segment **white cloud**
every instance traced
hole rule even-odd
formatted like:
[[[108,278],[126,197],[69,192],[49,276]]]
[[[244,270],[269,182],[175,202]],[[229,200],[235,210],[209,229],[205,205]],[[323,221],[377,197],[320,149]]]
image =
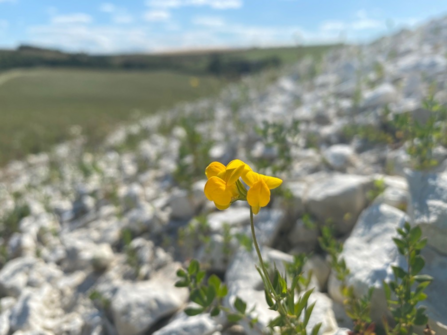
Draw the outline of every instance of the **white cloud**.
[[[111,15],[111,19],[114,23],[121,24],[126,24],[131,23],[134,21],[134,17],[128,13],[126,8],[122,8],[118,7],[111,3],[102,3],[99,8],[99,10],[105,13],[109,13]]]
[[[212,8],[221,10],[226,9],[235,9],[239,8],[243,6],[242,0],[147,0],[146,2],[147,6],[153,7],[164,8],[177,8],[189,6],[208,6]]]
[[[110,3],[102,3],[100,6],[99,10],[106,13],[111,13],[115,12],[116,8],[116,6]]]
[[[221,27],[225,26],[225,22],[223,18],[219,17],[207,16],[199,16],[201,17],[197,17],[193,18],[192,23],[195,25],[203,26],[208,27]]]
[[[143,17],[145,21],[151,21],[149,22],[160,21],[165,21],[169,20],[171,16],[169,12],[164,10],[151,10],[153,11],[148,11],[144,13]]]
[[[326,21],[322,23],[320,27],[320,30],[325,31],[332,31],[336,30],[338,31],[346,29],[346,25],[344,22],[340,21]]]
[[[83,13],[73,13],[75,14],[61,15],[57,15],[52,17],[51,22],[54,24],[84,24],[89,23],[93,21],[91,16]]]

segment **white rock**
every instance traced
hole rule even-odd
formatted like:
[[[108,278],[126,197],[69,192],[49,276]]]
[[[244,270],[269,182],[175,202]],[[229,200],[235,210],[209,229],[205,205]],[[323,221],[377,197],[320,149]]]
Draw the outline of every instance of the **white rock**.
[[[8,254],[10,258],[33,256],[35,256],[36,252],[36,244],[34,238],[29,234],[24,234],[14,233],[9,241],[8,246]]]
[[[120,189],[119,192],[121,202],[124,209],[131,209],[137,207],[143,200],[144,202],[144,192],[143,188],[138,184],[134,183],[126,187]]]
[[[390,84],[386,83],[381,85],[373,90],[365,93],[363,102],[362,106],[365,108],[382,106],[396,101],[398,97],[396,89]]]
[[[364,208],[366,204],[365,188],[370,182],[369,178],[355,175],[334,175],[329,177],[318,180],[310,186],[307,196],[307,206],[311,214],[317,218],[321,224],[330,221],[334,223],[338,231],[342,233],[348,233],[352,228],[359,214]]]
[[[7,263],[0,271],[0,290],[5,295],[14,297],[18,297],[26,286],[38,287],[45,283],[53,283],[62,276],[62,271],[52,264],[45,264],[40,259],[29,257],[24,258],[17,258]]]
[[[171,208],[171,217],[175,219],[189,219],[193,217],[195,213],[195,205],[193,196],[186,190],[178,189],[174,190],[169,199],[169,204]]]
[[[332,300],[325,294],[318,292],[313,292],[309,299],[309,304],[316,303],[311,316],[308,324],[306,328],[308,334],[310,334],[312,330],[318,323],[323,323],[318,333],[319,334],[330,334],[336,331],[338,327],[332,307]]]
[[[445,243],[447,236],[447,173],[439,174],[427,173],[407,170],[407,179],[409,187],[409,191],[411,200],[408,210],[412,225],[418,225],[422,228],[424,236],[428,237],[428,244],[443,254],[447,254],[447,244]]]
[[[50,332],[56,328],[59,320],[63,315],[64,313],[59,303],[59,292],[49,285],[46,285],[38,289],[32,289],[28,288],[22,291],[17,303],[10,311],[10,329],[13,331],[24,331],[43,332],[48,331]]]
[[[99,244],[101,245],[97,245],[97,247],[94,251],[92,256],[91,263],[94,269],[99,272],[105,271],[113,261],[114,255],[113,251],[109,244]]]
[[[188,292],[184,289],[174,288],[175,281],[172,276],[175,276],[175,271],[179,266],[177,264],[172,266],[157,277],[149,281],[125,284],[121,285],[112,300],[111,309],[113,315],[113,319],[119,335],[132,335],[139,334],[147,330],[161,318],[172,314],[185,304],[188,297]]]
[[[355,160],[355,154],[352,148],[348,145],[341,144],[337,144],[330,147],[323,152],[323,156],[328,164],[334,169],[340,171],[345,171],[348,166],[354,164]]]
[[[401,264],[402,260],[399,255],[392,238],[397,236],[396,229],[403,226],[407,218],[404,212],[385,204],[375,204],[364,211],[361,215],[349,238],[345,242],[343,251],[341,255],[346,261],[347,265],[350,270],[350,274],[347,280],[347,285],[353,285],[357,297],[363,297],[371,286],[375,288],[373,299],[372,313],[376,321],[382,320],[383,312],[387,310],[382,287],[382,280],[388,281],[393,278],[391,265]],[[329,282],[328,290],[332,298],[340,303],[344,302],[340,292],[340,286],[332,273]]]
[[[304,206],[305,194],[307,190],[308,186],[306,182],[300,181],[296,181],[290,182],[284,184],[284,188],[290,191],[291,195],[291,198],[284,201],[286,209],[287,220],[294,222],[298,219],[298,217],[304,213]]]
[[[314,250],[318,242],[318,229],[316,228],[311,229],[307,228],[302,219],[296,220],[296,222],[292,230],[288,236],[288,239],[294,252],[303,253],[310,252]]]
[[[208,223],[212,232],[218,232],[223,233],[223,225],[227,224],[231,226],[241,226],[248,225],[250,221],[250,213],[248,207],[234,207],[234,206],[222,211],[212,213],[207,217]]]
[[[154,335],[188,335],[192,334],[197,335],[212,335],[216,332],[221,330],[222,326],[219,324],[212,318],[208,315],[204,314],[190,317],[185,316],[177,319],[170,323],[166,326],[155,332]]]

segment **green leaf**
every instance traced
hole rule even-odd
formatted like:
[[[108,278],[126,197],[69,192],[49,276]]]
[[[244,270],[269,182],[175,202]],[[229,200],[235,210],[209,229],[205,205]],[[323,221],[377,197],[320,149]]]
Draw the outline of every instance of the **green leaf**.
[[[284,326],[285,322],[284,323],[284,318],[282,316],[278,316],[278,317],[270,321],[269,326],[270,327],[280,327]]]
[[[188,269],[188,273],[191,275],[195,275],[200,269],[200,266],[198,261],[196,260],[192,260],[189,265]]]
[[[234,306],[238,312],[242,313],[240,314],[245,314],[246,308],[247,307],[245,302],[241,299],[238,297],[236,297],[234,304]]]
[[[390,300],[391,300],[391,290],[389,285],[384,281],[383,280],[383,285],[385,296],[387,301]]]
[[[199,289],[195,289],[191,294],[190,297],[191,301],[192,301],[203,307],[205,307],[207,306],[207,302],[205,297],[204,296],[203,292]]]
[[[425,262],[423,258],[420,256],[416,256],[413,261],[411,265],[411,274],[414,275],[418,274],[424,267],[425,266]]]
[[[265,296],[266,301],[269,307],[272,308],[274,305],[273,299],[272,301],[270,294],[266,291],[268,290],[264,290]]]
[[[196,279],[197,283],[201,283],[204,278],[206,274],[205,271],[199,271],[196,276]]]
[[[214,307],[211,312],[210,314],[213,318],[214,317],[218,316],[220,312],[220,308],[218,307]]]
[[[228,287],[224,284],[225,285],[221,285],[221,286],[218,292],[217,291],[217,295],[220,299],[221,298],[225,297],[228,293]]]
[[[216,296],[216,291],[214,287],[213,286],[209,286],[206,290],[206,303],[207,307],[212,304]]]
[[[202,313],[205,310],[202,308],[186,308],[184,311],[186,315],[190,316],[194,316]]]
[[[404,251],[406,247],[406,243],[402,240],[397,238],[393,238],[393,240],[399,251],[399,253],[404,254]]]
[[[227,317],[228,321],[232,323],[236,323],[242,319],[243,317],[241,315],[235,314],[228,314]]]
[[[421,250],[426,246],[428,241],[427,238],[425,238],[421,240],[415,245],[415,247],[417,250]]]
[[[428,320],[428,318],[425,313],[425,307],[419,307],[416,312],[416,315],[414,320],[414,324],[420,326],[427,324]]]
[[[414,276],[414,279],[418,282],[420,283],[425,282],[430,282],[434,279],[431,276],[427,275],[418,275]]]
[[[189,281],[185,280],[180,280],[175,283],[175,287],[179,287],[177,288],[184,287],[188,287]]]
[[[305,307],[307,305],[308,301],[308,300],[310,296],[313,292],[314,289],[309,289],[311,290],[306,291],[302,297],[301,299]]]
[[[409,236],[409,241],[411,245],[415,244],[421,237],[422,235],[422,231],[420,227],[418,226],[414,227],[416,228],[411,229]]]
[[[178,277],[184,278],[188,277],[187,276],[186,272],[182,269],[178,269],[176,273]]]
[[[315,325],[312,330],[310,335],[318,335],[320,329],[322,325],[322,323],[318,323],[320,324]]]
[[[214,274],[210,276],[208,280],[208,285],[214,287],[215,291],[218,292],[221,284],[221,280]]]
[[[398,278],[402,279],[408,274],[401,268],[396,266],[392,266],[392,271],[393,269],[394,275]]]
[[[307,325],[311,316],[316,303],[315,301],[314,303],[309,306],[305,311],[305,315],[304,320],[303,322],[304,326],[308,326]]]

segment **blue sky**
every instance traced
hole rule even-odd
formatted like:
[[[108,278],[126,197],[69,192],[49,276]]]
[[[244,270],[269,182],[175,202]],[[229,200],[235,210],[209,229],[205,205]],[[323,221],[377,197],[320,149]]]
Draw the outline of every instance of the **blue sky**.
[[[125,1],[93,0],[0,0],[0,48],[14,48],[21,44],[30,44],[61,49],[68,51],[97,53],[156,52],[171,50],[282,45],[326,43],[339,41],[356,42],[367,42],[392,30],[404,27],[413,27],[431,18],[447,14],[447,0],[129,0]]]

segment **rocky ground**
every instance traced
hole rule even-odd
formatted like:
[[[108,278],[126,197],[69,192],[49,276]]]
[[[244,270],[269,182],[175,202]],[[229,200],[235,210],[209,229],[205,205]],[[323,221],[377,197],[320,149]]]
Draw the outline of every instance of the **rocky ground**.
[[[352,325],[344,312],[338,283],[318,242],[318,230],[305,223],[310,219],[319,226],[331,221],[344,245],[343,254],[351,271],[348,282],[360,297],[371,287],[376,287],[372,308],[373,318],[382,319],[385,303],[381,282],[392,278],[391,265],[402,262],[391,238],[406,221],[421,226],[429,241],[423,252],[426,262],[425,272],[435,279],[427,290],[428,299],[424,302],[431,325],[438,335],[447,334],[447,159],[447,150],[441,143],[434,146],[432,155],[437,163],[429,172],[417,172],[408,145],[389,129],[389,119],[398,114],[407,114],[424,123],[432,114],[422,102],[431,93],[440,104],[447,104],[447,18],[432,21],[413,31],[403,31],[365,46],[348,46],[332,51],[320,62],[306,60],[282,71],[249,78],[226,89],[219,98],[182,105],[118,130],[94,153],[84,152],[82,136],[76,141],[59,145],[52,152],[31,156],[25,161],[11,163],[0,172],[1,263],[0,278],[0,334],[142,334],[258,334],[273,315],[266,305],[260,278],[254,266],[255,256],[243,247],[244,236],[249,236],[249,210],[242,204],[236,204],[221,213],[203,195],[204,169],[213,159],[225,163],[235,158],[244,160],[257,170],[283,178],[285,183],[256,218],[256,227],[266,260],[279,264],[292,261],[292,254],[313,253],[306,267],[313,269],[316,306],[310,323],[324,322],[320,334],[341,333]],[[237,295],[257,308],[258,327],[228,327],[226,320],[202,315],[188,318],[181,312],[188,302],[188,291],[174,287],[176,270],[193,258],[198,258],[207,270],[224,278],[229,288],[229,301]]]

